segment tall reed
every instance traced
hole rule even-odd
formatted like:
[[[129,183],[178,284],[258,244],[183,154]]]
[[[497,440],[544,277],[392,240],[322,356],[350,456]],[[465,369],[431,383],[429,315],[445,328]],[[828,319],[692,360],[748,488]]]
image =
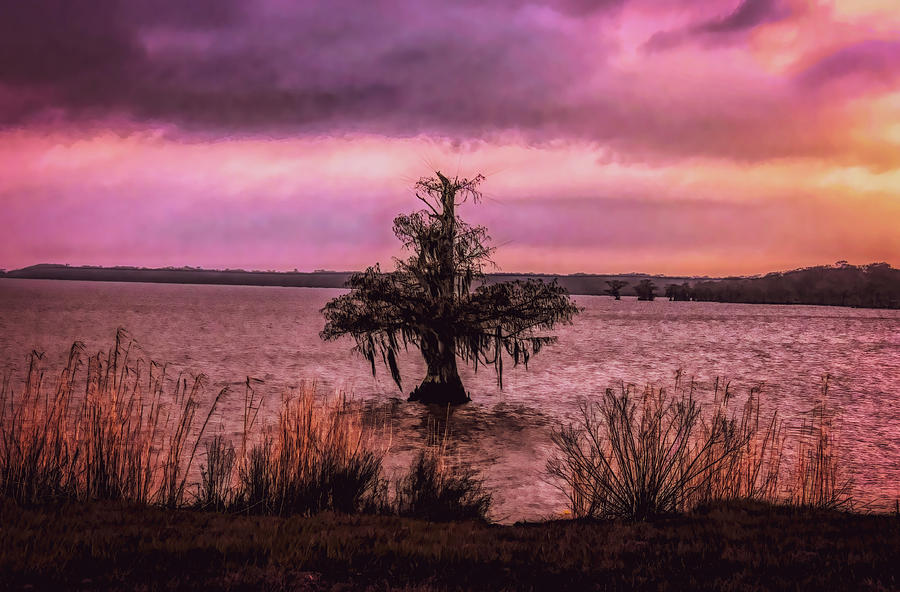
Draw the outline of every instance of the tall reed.
[[[107,352],[85,357],[83,344],[77,341],[70,349],[66,364],[51,389],[47,385],[40,365],[43,355],[37,352],[30,353],[27,373],[22,389],[16,392],[10,375],[5,376],[0,393],[0,491],[22,503],[32,503],[55,498],[126,500],[141,503],[180,505],[185,501],[187,481],[197,449],[209,419],[225,391],[220,392],[210,407],[206,422],[197,429],[193,422],[205,376],[190,377],[181,375],[174,381],[166,381],[166,368],[152,363],[145,378],[143,361],[129,359],[134,344],[121,329],[117,332],[114,346]]]
[[[796,466],[792,476],[792,481],[789,493],[790,502],[796,505],[836,509],[853,509],[852,481],[842,473],[836,449],[834,422],[836,413],[828,406],[828,395],[830,376],[826,375],[823,379],[821,390],[822,394],[808,413],[801,427]]]
[[[726,422],[730,428],[721,441],[713,443],[704,453],[704,466],[710,467],[697,476],[699,486],[694,492],[691,504],[730,499],[742,499],[764,501],[772,503],[778,501],[783,482],[783,462],[786,439],[783,423],[775,410],[767,420],[760,417],[760,387],[752,387],[740,412],[730,413],[729,407],[734,398],[730,384],[717,378],[714,383],[712,422]],[[711,437],[710,421],[700,414],[697,438],[703,440]]]
[[[262,441],[249,446],[246,458],[242,458],[232,508],[253,513],[282,514],[307,514],[328,510],[350,513],[374,508],[383,503],[385,484],[381,477],[383,454],[377,451],[373,431],[364,429],[360,414],[351,407],[343,396],[330,401],[317,400],[315,383],[302,385],[298,392],[284,398],[277,422],[265,429]]]
[[[570,509],[574,517],[643,519],[683,510],[716,500],[741,499],[843,508],[850,503],[850,483],[838,479],[832,425],[823,403],[817,406],[794,448],[798,450],[798,467],[791,473],[784,462],[787,439],[783,423],[775,412],[766,421],[760,418],[760,388],[753,388],[739,413],[729,410],[734,398],[729,384],[716,379],[711,404],[704,408],[697,402],[693,380],[685,384],[679,371],[672,391],[648,386],[639,392],[633,385],[622,385],[618,393],[608,388],[600,401],[581,404],[579,422],[554,429],[551,436],[557,451],[547,463],[548,474],[567,497]],[[827,380],[822,399],[827,395]]]
[[[167,366],[132,358],[134,342],[120,329],[109,352],[86,356],[84,345],[78,341],[70,349],[66,364],[51,387],[44,375],[41,353],[31,352],[21,389],[7,372],[0,386],[0,494],[27,504],[63,498],[78,500],[107,499],[173,507],[191,505],[209,509],[267,513],[309,513],[327,509],[353,513],[381,504],[387,485],[381,477],[383,452],[376,445],[374,429],[364,428],[361,416],[343,396],[327,401],[317,396],[315,384],[307,384],[284,398],[276,423],[259,427],[257,419],[262,400],[254,387],[261,382],[248,377],[245,390],[243,424],[239,451],[221,435],[205,437],[211,420],[229,390],[223,388],[203,410],[206,376],[169,375]]]

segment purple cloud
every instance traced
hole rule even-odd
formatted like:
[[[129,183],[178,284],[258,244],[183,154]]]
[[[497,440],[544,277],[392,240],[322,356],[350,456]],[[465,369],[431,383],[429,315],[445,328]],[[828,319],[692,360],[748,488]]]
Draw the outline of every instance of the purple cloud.
[[[615,61],[625,0],[504,0],[427,3],[416,0],[310,3],[269,0],[203,0],[199,2],[136,0],[91,0],[74,4],[66,0],[0,1],[10,5],[0,22],[0,127],[38,125],[130,125],[167,129],[172,136],[208,139],[239,136],[285,137],[366,133],[405,138],[422,134],[463,140],[495,138],[509,132],[529,144],[565,140],[602,144],[626,160],[663,161],[699,156],[748,160],[820,154],[831,149],[815,127],[817,102],[808,100],[805,90],[761,69],[751,61],[725,68],[709,67],[715,43],[700,43],[684,62],[669,61],[666,52],[646,53],[639,64],[624,69]],[[700,19],[683,34],[704,40],[738,40],[749,29],[788,14],[779,0],[746,0],[717,19]],[[653,19],[653,8],[633,0],[639,18]]]
[[[761,24],[785,17],[785,11],[776,0],[744,0],[730,15],[720,19],[714,19],[701,24],[696,27],[697,32],[716,33],[729,33],[751,29]]]
[[[657,32],[644,45],[645,49],[650,52],[666,50],[694,40],[710,43],[720,43],[724,40],[733,40],[734,36],[752,29],[762,24],[780,20],[788,16],[789,12],[778,0],[743,0],[735,10],[726,16],[704,20],[679,29]]]
[[[869,82],[892,87],[900,76],[900,40],[889,41],[885,40],[869,40],[842,48],[816,62],[797,75],[796,80],[800,85],[809,88],[818,88],[851,77],[859,77]]]
[[[547,117],[551,97],[585,70],[564,33],[543,25],[527,3],[501,2],[455,7],[428,7],[416,2],[332,2],[327,5],[259,2],[241,14],[228,2],[216,10],[206,10],[219,4],[211,0],[192,10],[193,3],[126,3],[113,0],[99,0],[77,7],[63,0],[15,3],[0,26],[0,87],[32,98],[6,117],[6,124],[21,124],[50,112],[77,121],[112,113],[207,131],[285,133],[339,129],[414,134],[434,128],[462,126],[463,133],[474,134],[487,127],[505,128]],[[619,4],[615,1],[568,0],[553,5],[559,12],[585,14]]]

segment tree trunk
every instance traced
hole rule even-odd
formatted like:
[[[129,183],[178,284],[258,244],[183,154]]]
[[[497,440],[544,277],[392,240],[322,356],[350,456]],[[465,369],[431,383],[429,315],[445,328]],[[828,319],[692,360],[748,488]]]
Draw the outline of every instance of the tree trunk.
[[[456,361],[455,346],[452,337],[431,334],[423,338],[421,345],[421,350],[427,365],[427,374],[422,382],[409,396],[409,401],[419,401],[424,403],[451,404],[467,403],[470,399],[464,388],[458,373]]]
[[[442,205],[440,235],[429,247],[429,253],[434,259],[434,273],[427,281],[425,286],[433,304],[426,327],[422,334],[420,348],[427,365],[426,379],[409,395],[409,400],[446,405],[464,403],[470,400],[463,386],[457,370],[454,334],[450,323],[446,322],[448,311],[455,299],[455,285],[456,273],[454,261],[454,247],[456,240],[455,196],[457,188],[450,180],[438,173],[443,186],[441,197]]]

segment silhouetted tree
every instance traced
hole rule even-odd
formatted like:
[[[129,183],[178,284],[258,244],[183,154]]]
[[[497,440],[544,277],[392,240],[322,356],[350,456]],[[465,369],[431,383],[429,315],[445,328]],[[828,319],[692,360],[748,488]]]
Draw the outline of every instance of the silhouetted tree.
[[[690,285],[686,282],[679,285],[677,284],[668,284],[665,291],[665,296],[671,301],[688,301],[692,299],[692,291]]]
[[[606,283],[609,287],[605,290],[605,294],[612,296],[617,300],[621,300],[621,289],[628,285],[628,282],[620,280],[607,280]]]
[[[485,284],[483,270],[493,249],[485,245],[489,239],[485,227],[468,225],[456,215],[455,208],[470,197],[477,203],[482,175],[469,179],[451,179],[437,172],[435,176],[418,180],[415,194],[428,208],[394,219],[394,234],[412,254],[406,261],[397,259],[395,272],[382,272],[378,265],[351,276],[347,284],[351,291],[328,302],[322,311],[327,322],[320,336],[328,341],[348,334],[356,340],[356,349],[369,361],[374,375],[377,357],[381,357],[399,388],[403,389],[396,358],[399,348],[411,345],[419,348],[427,365],[426,377],[408,398],[425,402],[458,403],[470,400],[458,375],[457,358],[475,366],[493,364],[502,389],[503,350],[515,364],[528,363],[530,357],[557,338],[538,332],[552,329],[556,323],[569,322],[579,310],[571,301],[566,290],[557,284],[533,280]],[[482,284],[472,291],[473,281]]]
[[[638,300],[651,301],[655,299],[655,294],[656,286],[650,279],[642,279],[635,287],[635,291],[638,296]]]

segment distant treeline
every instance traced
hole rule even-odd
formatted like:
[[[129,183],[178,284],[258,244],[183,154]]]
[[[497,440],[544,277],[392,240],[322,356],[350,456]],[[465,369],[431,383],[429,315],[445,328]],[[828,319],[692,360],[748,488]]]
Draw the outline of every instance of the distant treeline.
[[[314,272],[287,272],[231,270],[211,270],[189,267],[176,268],[172,267],[160,268],[72,266],[55,264],[39,264],[17,270],[7,272],[4,277],[27,279],[42,279],[92,281],[133,282],[191,284],[242,285],[339,288],[344,286],[351,272],[320,271]]]
[[[586,295],[635,296],[643,300],[665,297],[677,301],[707,301],[764,304],[803,304],[882,308],[900,308],[900,271],[885,263],[854,266],[843,261],[831,266],[821,266],[769,274],[759,277],[733,277],[725,278],[654,276],[643,274],[600,275],[580,274],[557,276],[546,274],[488,274],[487,282],[529,278],[549,280],[555,279],[572,294]],[[8,278],[135,282],[342,288],[352,272],[343,271],[287,272],[231,270],[210,270],[188,267],[174,268],[99,267],[41,264],[0,274]]]
[[[342,288],[352,272],[319,270],[314,272],[289,272],[230,270],[212,270],[190,267],[144,268],[120,266],[114,267],[72,266],[57,264],[39,264],[5,273],[5,277],[25,279],[39,279],[197,284],[246,285],[296,287]],[[529,278],[536,278],[548,281],[555,279],[572,294],[591,295],[607,294],[609,280],[619,280],[627,286],[620,291],[623,296],[636,296],[634,289],[642,279],[649,278],[661,284],[688,281],[697,281],[704,278],[661,276],[651,276],[644,274],[605,275],[578,274],[558,276],[546,274],[488,274],[487,282]]]
[[[668,284],[663,295],[671,300],[683,300],[767,304],[791,304],[824,305],[878,308],[900,308],[900,270],[892,268],[888,263],[876,263],[860,266],[850,265],[843,261],[831,266],[819,266],[784,272],[771,273],[761,277],[747,278],[727,278],[716,281],[701,281],[693,283]]]

